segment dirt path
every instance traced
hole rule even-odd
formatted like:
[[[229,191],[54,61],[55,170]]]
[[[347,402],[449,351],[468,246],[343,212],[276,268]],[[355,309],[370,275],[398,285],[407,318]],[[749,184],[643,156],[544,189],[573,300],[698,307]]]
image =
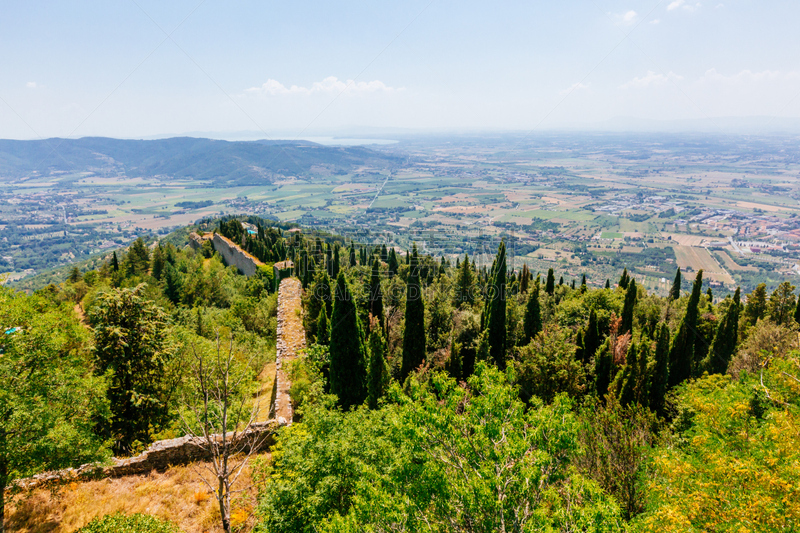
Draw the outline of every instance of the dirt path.
[[[305,334],[302,319],[302,287],[300,281],[294,278],[287,278],[282,281],[279,288],[278,303],[277,330],[276,381],[276,387],[275,402],[273,406],[275,417],[280,423],[282,418],[287,424],[291,424],[293,417],[293,411],[289,391],[291,385],[285,372],[287,363],[293,360],[301,349],[305,348]]]

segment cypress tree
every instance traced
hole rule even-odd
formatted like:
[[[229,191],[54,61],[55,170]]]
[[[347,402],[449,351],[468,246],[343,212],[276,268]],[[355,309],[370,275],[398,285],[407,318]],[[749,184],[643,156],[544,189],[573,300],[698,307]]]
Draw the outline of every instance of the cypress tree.
[[[583,362],[586,357],[586,352],[584,338],[584,332],[579,329],[576,336],[575,346],[576,344],[575,359],[578,361]]]
[[[383,326],[383,301],[380,283],[380,274],[378,265],[377,261],[373,263],[369,289],[369,313],[377,320],[379,325]]]
[[[159,243],[155,249],[153,254],[152,261],[152,265],[151,270],[153,278],[160,281],[163,275],[164,268],[165,264],[165,257],[162,248]]]
[[[663,417],[665,413],[665,399],[668,388],[669,378],[669,350],[670,348],[669,329],[666,323],[662,322],[658,331],[656,344],[655,359],[651,383],[650,398],[650,408],[659,415]]]
[[[167,297],[173,304],[177,304],[180,302],[182,294],[182,280],[180,275],[177,270],[171,264],[167,263],[164,270],[164,292]]]
[[[595,388],[598,396],[601,400],[606,396],[610,384],[613,361],[613,355],[611,352],[611,339],[607,338],[605,342],[597,352],[595,358]]]
[[[381,328],[374,328],[369,336],[369,355],[370,359],[369,364],[368,393],[368,404],[370,409],[378,409],[378,401],[385,393],[388,387],[390,374],[388,365],[385,358],[387,345],[382,333]]]
[[[328,319],[325,305],[321,305],[316,322],[316,343],[318,344],[327,346],[330,342],[330,335]]]
[[[634,279],[631,278],[627,284],[627,288],[621,318],[622,320],[619,334],[623,334],[632,332],[634,309],[636,303],[637,293],[637,288]]]
[[[524,264],[521,275],[519,288],[521,293],[527,293],[529,286],[531,274],[529,268],[528,270],[527,264]]]
[[[350,293],[344,274],[339,273],[336,286],[331,324],[330,347],[330,391],[338,397],[339,404],[343,409],[348,410],[352,407],[360,404],[367,398],[365,356],[363,344],[363,334],[359,321],[355,303]]]
[[[338,244],[334,246],[333,262],[332,273],[332,277],[338,277],[340,269],[340,261],[339,248]]]
[[[622,289],[627,289],[629,282],[630,279],[627,270],[627,268],[625,267],[618,283],[619,287],[624,288]]]
[[[619,383],[619,397],[620,403],[623,407],[629,405],[635,401],[635,397],[636,387],[639,380],[638,371],[638,350],[635,342],[630,343],[626,356],[626,362],[621,374],[621,380]]]
[[[456,278],[455,299],[454,303],[457,307],[463,303],[470,305],[474,304],[474,297],[473,290],[474,278],[472,270],[470,266],[468,255],[465,254],[465,259],[460,268]]]
[[[698,307],[702,284],[702,269],[697,275],[688,304],[687,309],[673,340],[670,352],[669,377],[669,386],[674,387],[692,376],[695,368],[694,361],[694,348],[697,338],[697,329]]]
[[[800,324],[800,297],[798,297],[797,304],[795,308],[794,315],[794,319],[796,323]]]
[[[349,265],[350,267],[354,267],[357,265],[355,249],[353,244],[351,242],[351,245],[349,249]]]
[[[413,259],[407,285],[405,320],[405,326],[403,340],[401,375],[403,380],[414,370],[422,364],[425,358],[426,350],[426,340],[424,324],[424,303],[419,279],[418,258],[415,244],[413,250]]]
[[[610,289],[610,281],[607,277],[607,279],[605,283],[605,289]]]
[[[445,369],[450,376],[458,380],[462,379],[464,371],[463,370],[463,359],[462,355],[461,344],[452,339],[450,347],[450,353],[449,358],[446,364]]]
[[[326,245],[325,258],[326,270],[331,279],[336,279],[338,276],[338,273],[335,277],[333,273],[334,263],[333,265],[332,247],[328,244]]]
[[[671,301],[676,300],[680,297],[682,280],[680,267],[676,270],[676,274],[673,283],[669,292],[668,299]]]
[[[390,277],[393,277],[397,272],[399,265],[396,254],[394,248],[389,250],[388,269],[388,273]]]
[[[119,263],[116,251],[114,251],[112,255],[111,264],[113,271],[115,272],[119,271]]]
[[[501,241],[496,258],[496,266],[492,282],[487,321],[490,357],[500,369],[505,369],[506,334],[506,266],[505,243]]]
[[[522,344],[526,345],[542,330],[541,314],[539,298],[540,294],[540,280],[537,275],[533,289],[529,295],[524,318],[523,327],[523,335]]]
[[[548,271],[546,281],[545,292],[550,295],[554,294],[555,283],[554,272],[551,267]],[[561,283],[558,284],[561,285]],[[562,280],[563,282],[563,277]]]
[[[580,293],[583,294],[586,292],[587,288],[587,284],[586,275],[584,274],[583,273],[580,288]]]
[[[560,286],[564,285],[564,283],[563,276],[560,276],[558,284],[558,286]]]
[[[387,262],[388,260],[388,252],[385,243],[381,245],[380,256],[382,262]]]
[[[738,336],[738,328],[740,297],[740,289],[738,286],[733,299],[728,307],[724,316],[717,325],[714,337],[708,353],[701,366],[702,369],[712,374],[723,374],[727,372],[727,368],[736,349],[736,345]]]
[[[574,278],[571,282],[571,289],[575,290],[575,281]]]
[[[711,287],[709,286],[706,293],[709,301],[711,303],[713,303],[713,295]]]
[[[584,353],[583,363],[586,367],[595,355],[596,352],[601,343],[601,339],[598,331],[597,316],[595,310],[591,309],[587,326],[583,337]]]

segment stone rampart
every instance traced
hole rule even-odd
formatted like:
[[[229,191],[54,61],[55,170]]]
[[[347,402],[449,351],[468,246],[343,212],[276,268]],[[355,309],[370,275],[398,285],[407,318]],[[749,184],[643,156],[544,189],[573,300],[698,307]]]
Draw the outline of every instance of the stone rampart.
[[[265,264],[247,252],[243,250],[229,239],[215,232],[213,240],[214,249],[221,255],[224,260],[226,265],[235,266],[245,275],[249,277],[254,275],[259,267]]]
[[[115,477],[144,474],[154,470],[162,471],[172,466],[183,465],[198,461],[209,460],[211,457],[208,443],[202,438],[186,436],[180,438],[158,441],[153,443],[142,453],[134,457],[121,459],[113,457],[111,465],[86,464],[79,467],[43,473],[26,479],[17,480],[12,484],[23,489],[30,489],[46,485],[84,479]],[[243,452],[268,450],[274,444],[276,431],[282,424],[275,420],[270,420],[265,422],[252,424],[250,428],[239,436],[232,445]],[[212,439],[221,440],[221,435],[214,435]]]

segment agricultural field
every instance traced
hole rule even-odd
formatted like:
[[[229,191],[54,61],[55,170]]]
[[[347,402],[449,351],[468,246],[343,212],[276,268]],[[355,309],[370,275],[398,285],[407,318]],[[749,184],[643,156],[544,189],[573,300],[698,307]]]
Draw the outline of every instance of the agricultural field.
[[[652,278],[654,290],[673,277],[678,266],[693,273],[702,268],[721,295],[741,284],[747,289],[763,281],[771,287],[784,279],[797,283],[800,235],[800,168],[797,143],[788,138],[743,139],[725,136],[588,134],[540,135],[521,138],[512,136],[489,139],[448,137],[402,138],[396,144],[360,149],[349,156],[351,164],[319,163],[302,168],[276,168],[253,177],[246,168],[225,173],[225,161],[208,161],[217,174],[189,171],[172,163],[164,164],[171,174],[92,166],[76,171],[27,172],[18,168],[13,176],[0,176],[0,222],[6,239],[0,244],[0,269],[17,280],[69,262],[93,257],[140,236],[156,236],[204,218],[226,214],[251,214],[337,232],[362,243],[384,242],[405,250],[413,241],[428,251],[455,257],[466,253],[487,267],[501,239],[507,239],[514,268],[526,263],[537,272],[553,267],[569,282],[586,273],[591,283],[603,284],[615,269],[624,265],[642,280]]]

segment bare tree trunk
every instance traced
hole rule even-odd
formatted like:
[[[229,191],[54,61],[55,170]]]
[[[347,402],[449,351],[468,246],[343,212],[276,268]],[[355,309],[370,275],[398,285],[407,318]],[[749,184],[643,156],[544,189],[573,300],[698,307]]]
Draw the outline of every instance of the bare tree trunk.
[[[228,494],[226,490],[223,477],[220,477],[218,487],[218,500],[221,516],[223,529],[226,533],[230,533],[230,524],[229,509]]]

